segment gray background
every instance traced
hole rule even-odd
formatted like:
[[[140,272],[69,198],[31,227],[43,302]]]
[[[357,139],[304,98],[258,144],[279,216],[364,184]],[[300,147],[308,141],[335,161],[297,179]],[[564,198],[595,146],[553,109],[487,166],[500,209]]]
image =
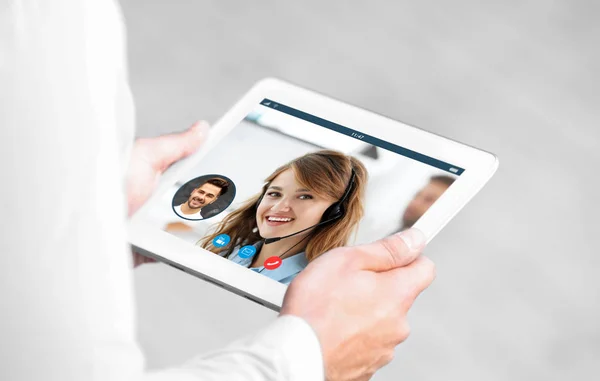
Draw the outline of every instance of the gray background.
[[[416,304],[410,316],[413,334],[398,350],[397,359],[375,376],[374,380],[557,380],[598,378],[600,347],[599,251],[594,246],[599,230],[599,183],[594,165],[600,163],[599,90],[600,3],[595,1],[391,1],[387,2],[311,1],[169,1],[123,0],[128,27],[131,80],[138,107],[138,134],[145,137],[182,129],[201,117],[213,122],[258,79],[267,76],[279,77],[498,154],[501,168],[487,187],[457,216],[426,250],[438,265],[438,279]],[[136,271],[139,317],[139,335],[151,368],[177,365],[195,354],[221,346],[274,320],[274,312],[163,265],[146,265]]]

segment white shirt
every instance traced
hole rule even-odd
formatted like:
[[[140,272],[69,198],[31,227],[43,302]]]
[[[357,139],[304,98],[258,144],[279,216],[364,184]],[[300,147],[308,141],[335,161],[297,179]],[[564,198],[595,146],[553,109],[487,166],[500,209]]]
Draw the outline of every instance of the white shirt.
[[[278,318],[263,330],[220,351],[198,357],[183,368],[148,374],[144,372],[144,358],[136,341],[131,256],[125,231],[126,211],[123,180],[133,133],[133,110],[127,79],[122,21],[117,5],[109,0],[0,0],[0,156],[2,179],[0,190],[2,238],[0,242],[0,286],[2,305],[0,316],[0,380],[116,381],[153,381],[271,380],[318,381],[323,379],[323,367],[319,343],[312,329],[301,319],[293,317]],[[23,205],[35,206],[36,214],[23,213]]]
[[[183,204],[180,205],[175,207],[176,213],[181,217],[194,220],[198,220],[203,219],[202,215],[201,214],[201,209],[199,209],[196,213],[192,214],[185,214],[182,210],[182,206]]]

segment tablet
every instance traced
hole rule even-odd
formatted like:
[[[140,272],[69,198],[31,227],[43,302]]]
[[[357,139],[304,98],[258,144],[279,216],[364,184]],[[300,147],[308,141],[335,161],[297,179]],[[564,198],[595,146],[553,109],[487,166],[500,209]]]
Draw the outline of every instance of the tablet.
[[[129,241],[138,251],[277,311],[280,309],[287,286],[309,263],[333,248],[370,242],[413,226],[422,230],[430,241],[482,187],[496,171],[499,163],[495,155],[276,79],[266,79],[259,82],[214,125],[207,141],[198,152],[178,164],[151,198],[129,221]]]

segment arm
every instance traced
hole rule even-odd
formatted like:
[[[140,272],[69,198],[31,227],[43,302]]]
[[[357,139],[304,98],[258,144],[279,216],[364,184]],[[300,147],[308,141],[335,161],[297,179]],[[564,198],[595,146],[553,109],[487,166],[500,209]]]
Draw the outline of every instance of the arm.
[[[313,380],[322,379],[322,362],[317,337],[300,318],[280,318],[262,331],[223,350],[200,357],[181,369],[148,374],[144,373],[144,360],[135,338],[131,260],[125,234],[126,208],[123,183],[127,141],[133,135],[131,109],[126,104],[128,97],[122,58],[122,38],[116,9],[111,1],[0,1],[0,137],[3,180],[0,189],[2,236],[0,244],[0,265],[4,270],[0,283],[4,306],[0,324],[0,336],[4,340],[0,379],[23,380],[41,379],[82,380]]]
[[[186,380],[192,381],[201,380],[256,381],[270,380],[317,381],[323,380],[323,368],[321,352],[318,341],[311,327],[303,320],[297,317],[289,316],[282,316],[260,332],[234,343],[224,349],[200,356],[180,368],[157,373],[146,381],[168,381],[175,380],[174,376],[181,376],[181,381]]]

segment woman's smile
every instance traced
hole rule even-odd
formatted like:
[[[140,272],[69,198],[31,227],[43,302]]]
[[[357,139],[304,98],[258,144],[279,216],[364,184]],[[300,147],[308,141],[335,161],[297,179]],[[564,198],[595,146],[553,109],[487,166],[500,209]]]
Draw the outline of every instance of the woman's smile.
[[[267,215],[265,219],[267,225],[272,227],[281,226],[289,223],[295,220],[294,218],[288,216],[274,215]]]

